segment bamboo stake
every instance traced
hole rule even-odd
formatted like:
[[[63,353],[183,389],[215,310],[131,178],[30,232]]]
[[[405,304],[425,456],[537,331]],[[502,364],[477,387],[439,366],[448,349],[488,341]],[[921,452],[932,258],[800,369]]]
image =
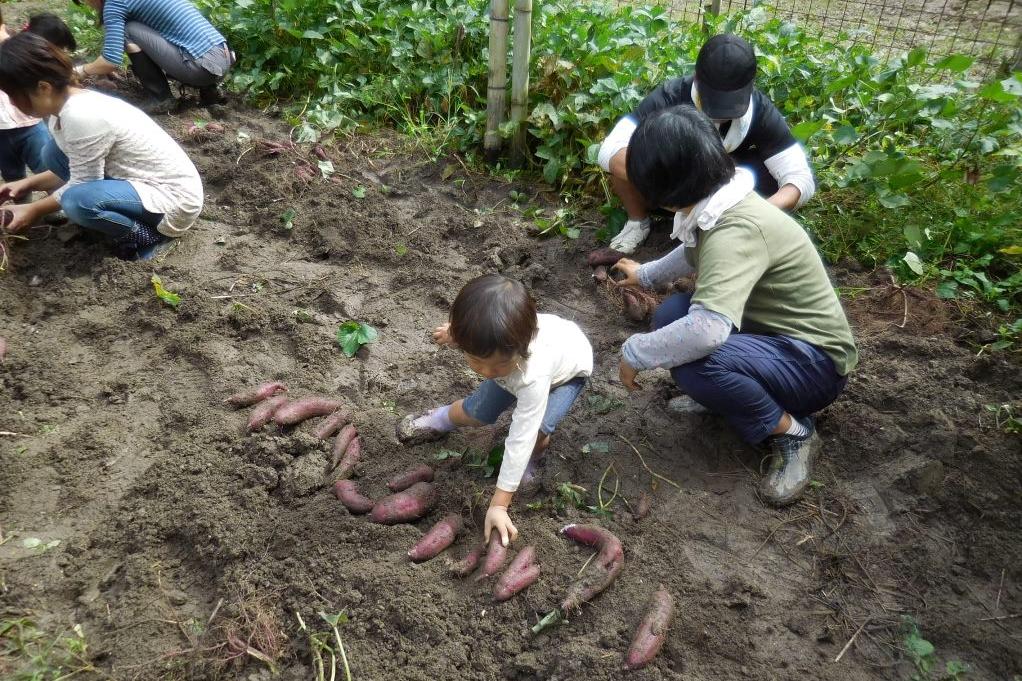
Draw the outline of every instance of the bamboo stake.
[[[484,139],[484,153],[487,161],[493,163],[498,157],[501,145],[500,127],[504,120],[506,99],[507,65],[507,45],[509,4],[508,0],[492,0],[491,5],[489,52],[489,78],[488,82],[486,131]]]
[[[531,55],[532,0],[515,0],[515,18],[513,52],[510,119],[513,125],[514,133],[512,140],[512,154],[516,163],[523,163],[527,155],[526,132],[525,120],[528,114],[529,84],[529,70]]]

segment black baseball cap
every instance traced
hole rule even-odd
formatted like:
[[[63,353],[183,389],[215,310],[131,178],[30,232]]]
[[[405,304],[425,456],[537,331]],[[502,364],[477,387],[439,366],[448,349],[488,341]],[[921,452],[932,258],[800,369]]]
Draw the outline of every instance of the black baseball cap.
[[[742,38],[732,34],[722,34],[710,38],[700,50],[696,62],[695,75],[702,112],[712,119],[737,119],[745,114],[750,104],[757,67],[756,57],[752,46]]]

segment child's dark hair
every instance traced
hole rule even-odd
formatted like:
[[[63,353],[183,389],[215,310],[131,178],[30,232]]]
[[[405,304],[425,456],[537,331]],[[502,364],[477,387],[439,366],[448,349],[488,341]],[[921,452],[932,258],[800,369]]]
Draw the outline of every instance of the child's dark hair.
[[[29,20],[27,30],[41,36],[57,46],[70,52],[77,51],[77,43],[68,25],[57,15],[50,13],[39,13],[31,16]]]
[[[497,274],[488,274],[477,277],[466,284],[457,295],[450,312],[450,335],[461,351],[485,359],[497,352],[507,356],[517,355],[523,359],[529,357],[529,346],[537,330],[537,314],[535,301],[522,283]]]
[[[691,206],[710,195],[729,181],[735,174],[735,163],[725,150],[719,134],[709,118],[694,108],[684,104],[657,111],[643,119],[629,141],[626,165],[628,179],[651,205],[659,207],[683,208]]]
[[[16,107],[25,111],[29,104],[29,94],[36,90],[40,82],[48,82],[58,91],[63,91],[75,83],[72,63],[66,54],[47,40],[36,34],[24,31],[0,44],[0,87],[9,97]]]

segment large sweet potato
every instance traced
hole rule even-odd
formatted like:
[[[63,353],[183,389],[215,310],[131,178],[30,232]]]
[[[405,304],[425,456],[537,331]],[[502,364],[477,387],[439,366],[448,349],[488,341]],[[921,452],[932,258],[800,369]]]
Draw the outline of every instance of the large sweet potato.
[[[295,425],[309,418],[328,415],[342,408],[343,402],[322,397],[310,397],[290,402],[275,412],[273,416],[274,422],[281,426],[288,426]]]
[[[434,477],[434,472],[432,468],[426,464],[418,464],[410,469],[393,477],[387,484],[388,488],[394,492],[400,492],[410,487],[417,482],[431,482]]]
[[[462,516],[452,513],[447,515],[438,522],[408,551],[408,555],[412,561],[419,562],[431,559],[450,546],[454,541],[463,524]]]
[[[434,486],[427,482],[418,482],[406,490],[387,496],[377,502],[369,516],[369,520],[375,523],[388,524],[393,524],[415,520],[422,517],[432,509],[436,502],[436,495]]]
[[[494,586],[494,598],[498,601],[505,601],[534,583],[538,579],[540,572],[540,566],[535,563],[535,549],[530,544],[519,552]]]
[[[251,413],[247,425],[248,431],[253,432],[259,430],[271,421],[276,410],[280,408],[287,403],[288,399],[287,395],[277,395],[258,403]]]
[[[257,386],[242,391],[230,396],[224,400],[225,404],[237,407],[243,407],[250,406],[278,394],[287,392],[287,387],[282,382],[266,382]]]
[[[369,512],[374,506],[374,502],[360,493],[355,482],[350,480],[338,480],[334,485],[334,492],[337,497],[352,514],[363,514]]]
[[[624,557],[622,545],[619,539],[606,529],[592,525],[569,524],[561,529],[560,533],[576,542],[599,549],[597,556],[580,578],[572,584],[560,607],[565,615],[580,608],[583,602],[587,602],[610,585],[622,570],[624,565]]]
[[[674,599],[662,584],[659,589],[653,594],[646,614],[635,633],[633,640],[625,658],[624,667],[630,670],[639,669],[646,666],[659,652],[665,641],[670,624],[674,614]]]
[[[333,435],[351,420],[352,414],[350,408],[342,407],[328,416],[316,426],[313,435],[318,439],[325,440]]]

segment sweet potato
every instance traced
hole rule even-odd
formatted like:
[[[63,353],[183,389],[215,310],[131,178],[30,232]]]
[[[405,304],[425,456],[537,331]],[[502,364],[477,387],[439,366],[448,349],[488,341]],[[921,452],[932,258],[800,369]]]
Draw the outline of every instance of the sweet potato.
[[[587,262],[590,267],[595,267],[601,265],[608,266],[612,266],[617,263],[620,259],[626,257],[626,254],[611,248],[602,248],[592,251],[587,257]]]
[[[371,522],[383,524],[393,524],[415,520],[422,517],[432,509],[436,502],[436,495],[434,486],[427,482],[417,482],[406,490],[385,497],[377,502],[369,516]]]
[[[535,563],[535,550],[533,546],[528,545],[518,553],[496,583],[493,592],[496,601],[505,601],[532,584],[538,579],[540,572],[540,566]]]
[[[657,654],[665,642],[667,633],[674,614],[674,598],[661,584],[659,589],[653,594],[647,611],[635,633],[632,643],[625,657],[624,668],[628,670],[640,669],[646,666]]]
[[[362,447],[360,438],[355,437],[347,446],[343,455],[338,465],[333,471],[333,480],[349,478],[355,471],[356,466],[361,462],[361,449]]]
[[[342,407],[325,418],[314,430],[313,435],[318,439],[325,440],[333,435],[351,420],[352,413],[350,409]]]
[[[252,411],[247,424],[248,431],[253,432],[259,430],[272,420],[275,412],[286,404],[288,400],[287,395],[277,395],[258,403]]]
[[[460,578],[464,578],[471,574],[476,568],[486,547],[483,543],[472,548],[461,560],[451,564],[450,569],[452,575]]]
[[[334,483],[334,491],[336,496],[352,514],[363,514],[368,512],[373,509],[374,505],[373,501],[361,494],[358,490],[355,482],[350,480],[339,480]]]
[[[339,401],[321,397],[310,397],[288,403],[274,413],[273,421],[281,426],[292,426],[312,417],[328,415],[342,408],[343,403]]]
[[[476,577],[476,581],[479,581],[495,574],[500,571],[507,559],[507,548],[503,546],[499,531],[493,530],[487,545],[487,551],[480,574]]]
[[[603,265],[597,265],[594,269],[592,276],[597,282],[606,282],[609,277],[607,266]]]
[[[606,529],[591,525],[569,524],[561,529],[560,533],[576,542],[599,549],[599,553],[582,576],[572,584],[559,608],[566,614],[578,609],[609,586],[616,578],[623,568],[624,564],[623,548],[619,539]]]
[[[232,395],[224,400],[224,403],[236,407],[243,407],[250,406],[278,394],[287,392],[287,387],[282,382],[266,382],[259,385]]]
[[[650,513],[652,502],[652,497],[646,492],[642,492],[633,513],[633,520],[638,521],[644,519]]]
[[[334,443],[332,450],[332,456],[328,472],[335,470],[342,461],[347,450],[352,441],[356,439],[357,435],[357,431],[354,425],[349,423],[343,427],[336,437]]]
[[[0,210],[0,230],[7,227],[14,219],[14,213],[9,210]]]
[[[312,149],[312,154],[318,159],[324,161],[329,161],[330,159],[327,153],[323,147],[319,144],[315,144]]]
[[[412,561],[419,562],[431,559],[449,547],[454,541],[463,524],[462,516],[452,513],[447,515],[438,522],[408,551],[408,555]]]
[[[647,312],[638,296],[634,290],[627,288],[622,288],[622,295],[625,307],[626,316],[633,321],[642,321],[646,316]]]
[[[432,468],[425,464],[419,464],[392,478],[387,484],[388,488],[394,492],[400,492],[410,487],[417,482],[431,482],[435,476]]]

